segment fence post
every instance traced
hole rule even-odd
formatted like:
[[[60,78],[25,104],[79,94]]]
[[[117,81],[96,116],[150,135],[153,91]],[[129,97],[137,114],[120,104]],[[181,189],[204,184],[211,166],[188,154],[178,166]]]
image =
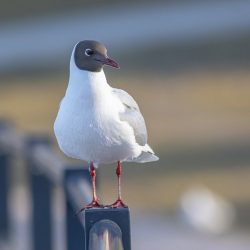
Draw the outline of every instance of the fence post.
[[[9,182],[9,170],[10,166],[9,161],[9,155],[6,153],[0,152],[0,236],[4,237],[4,238],[8,237],[9,225],[8,203],[8,199],[9,187],[8,188]]]
[[[9,182],[10,164],[10,157],[9,153],[5,152],[3,148],[0,148],[0,236],[4,238],[8,237],[9,231],[9,223],[8,204]],[[8,123],[4,120],[0,120],[0,133],[4,133],[4,132],[8,127]]]
[[[40,171],[31,156],[31,157],[27,159],[27,165],[29,169],[30,179],[31,193],[33,206],[32,225],[32,231],[33,235],[32,240],[32,244],[33,250],[52,250],[52,237],[51,204],[51,192],[52,184],[46,175],[40,173]],[[38,136],[29,136],[27,139],[27,150],[32,151],[32,148],[37,145],[45,145],[49,147],[51,143],[48,136],[40,135],[42,136],[36,135]]]
[[[90,232],[94,225],[99,222],[103,221],[107,221],[115,223],[120,229],[121,233],[122,248],[118,249],[131,250],[131,245],[130,224],[130,220],[129,209],[127,208],[101,208],[99,209],[88,209],[84,211],[85,217],[84,215],[85,221],[84,220],[85,228],[86,250],[88,250],[90,242],[89,243],[90,236]]]
[[[66,198],[65,196],[66,208],[66,226],[67,250],[85,250],[85,245],[84,228],[82,223],[83,221],[84,220],[80,221],[78,217],[78,216],[82,216],[82,214],[77,215],[77,211],[76,210],[73,206],[73,202],[71,201],[67,187],[67,183],[70,181],[80,177],[85,178],[87,183],[90,182],[89,172],[88,169],[78,168],[72,168],[72,170],[69,166],[65,171],[64,178],[65,188],[65,192]],[[85,197],[79,197],[79,200],[81,200]]]

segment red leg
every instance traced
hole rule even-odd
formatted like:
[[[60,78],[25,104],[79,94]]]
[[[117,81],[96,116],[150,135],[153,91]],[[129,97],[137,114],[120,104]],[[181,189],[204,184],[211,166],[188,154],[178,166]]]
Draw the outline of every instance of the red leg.
[[[122,169],[120,161],[117,162],[117,167],[116,172],[118,179],[118,200],[117,198],[116,202],[111,205],[112,208],[119,208],[123,207],[123,208],[127,207],[122,200],[121,193],[121,175]]]
[[[96,194],[96,172],[93,162],[91,162],[89,170],[90,171],[90,175],[92,180],[93,198],[91,203],[87,205],[83,208],[80,211],[80,212],[86,209],[92,208],[96,208],[103,207],[99,202],[99,201]]]

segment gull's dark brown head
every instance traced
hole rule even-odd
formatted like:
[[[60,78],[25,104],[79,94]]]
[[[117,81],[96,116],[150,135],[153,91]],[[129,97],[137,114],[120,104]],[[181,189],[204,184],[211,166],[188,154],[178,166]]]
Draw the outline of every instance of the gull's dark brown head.
[[[105,46],[103,44],[96,41],[89,40],[85,40],[78,43],[75,48],[74,57],[75,63],[78,68],[82,70],[85,70],[95,72],[100,72],[105,64],[115,68],[119,68],[119,65],[114,60],[110,59],[107,55],[107,50]]]

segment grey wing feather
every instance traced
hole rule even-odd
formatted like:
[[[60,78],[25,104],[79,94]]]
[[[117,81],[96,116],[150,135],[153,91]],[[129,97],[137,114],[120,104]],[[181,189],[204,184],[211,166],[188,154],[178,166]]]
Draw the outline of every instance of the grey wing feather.
[[[147,142],[147,132],[145,122],[138,105],[132,97],[126,92],[124,90],[118,89],[113,88],[112,90],[115,95],[119,98],[125,107],[125,112],[121,113],[120,114],[120,119],[129,123],[129,125],[133,128],[135,136],[136,141],[139,145],[144,146]]]

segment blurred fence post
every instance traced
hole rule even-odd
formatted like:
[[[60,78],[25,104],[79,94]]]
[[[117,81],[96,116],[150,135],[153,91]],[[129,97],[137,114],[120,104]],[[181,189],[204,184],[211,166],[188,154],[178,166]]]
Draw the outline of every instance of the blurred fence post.
[[[70,165],[65,171],[64,179],[65,187],[65,192],[66,212],[66,224],[67,250],[85,250],[85,234],[83,224],[83,217],[81,222],[80,216],[81,219],[82,214],[77,215],[77,211],[75,207],[73,207],[73,203],[70,198],[69,191],[67,185],[70,181],[74,181],[76,179],[81,178],[85,179],[87,183],[90,183],[90,181],[89,173],[88,169],[78,168],[72,168],[71,170]],[[80,201],[80,200],[84,200],[84,197],[74,197]],[[84,206],[84,204],[81,205]]]
[[[33,160],[31,155],[27,160],[27,165],[29,169],[32,200],[33,206],[32,231],[33,235],[32,240],[32,244],[33,250],[52,250],[52,234],[51,196],[51,192],[52,184],[49,178],[45,175],[40,173],[40,171],[34,160]],[[31,151],[34,146],[40,145],[44,145],[50,147],[50,140],[48,136],[29,136],[27,139],[27,150]]]
[[[8,203],[9,183],[10,161],[10,157],[9,153],[5,152],[4,148],[0,146],[0,237],[8,237],[9,231],[9,224]],[[4,120],[0,120],[0,133],[4,133],[4,132],[8,127],[8,123]]]
[[[9,159],[10,158],[8,154],[3,152],[0,152],[0,236],[4,237],[8,237],[9,225],[8,203],[9,183],[9,172],[10,168]]]
[[[6,237],[8,236],[9,226],[9,222],[8,205],[9,177],[9,166],[10,168],[9,159],[9,155],[4,153],[0,152],[0,236]]]

